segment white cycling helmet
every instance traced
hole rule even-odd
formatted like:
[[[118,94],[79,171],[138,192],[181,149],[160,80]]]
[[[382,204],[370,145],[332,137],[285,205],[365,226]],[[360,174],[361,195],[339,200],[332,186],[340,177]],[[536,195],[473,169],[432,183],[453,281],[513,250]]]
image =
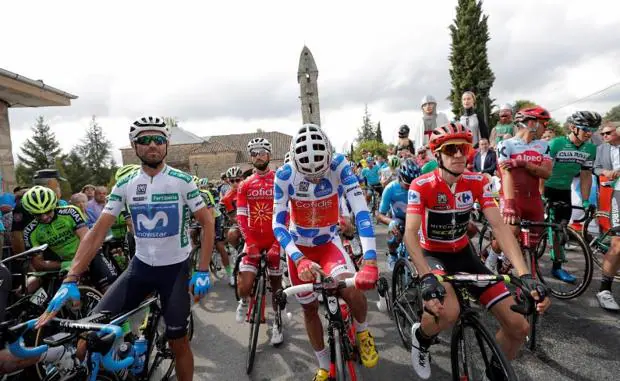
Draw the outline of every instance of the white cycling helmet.
[[[134,121],[130,127],[129,137],[132,142],[141,132],[148,131],[156,131],[161,132],[167,137],[165,138],[170,138],[170,129],[166,124],[163,118],[149,116],[140,118]]]
[[[247,150],[248,154],[251,153],[252,150],[263,149],[270,153],[272,152],[272,148],[271,144],[267,139],[263,138],[254,138],[249,142],[247,146]]]
[[[208,186],[208,178],[200,178],[198,181],[197,185],[199,188],[203,188]]]
[[[283,163],[285,164],[290,162],[291,158],[291,152],[289,151],[287,151],[284,157],[284,159]]]
[[[329,139],[319,126],[312,124],[304,124],[298,131],[291,143],[291,162],[295,167],[299,173],[309,178],[321,178],[329,169],[332,157],[332,148]]]
[[[230,179],[231,178],[241,178],[243,173],[239,166],[235,166],[230,168],[226,171],[226,177]]]

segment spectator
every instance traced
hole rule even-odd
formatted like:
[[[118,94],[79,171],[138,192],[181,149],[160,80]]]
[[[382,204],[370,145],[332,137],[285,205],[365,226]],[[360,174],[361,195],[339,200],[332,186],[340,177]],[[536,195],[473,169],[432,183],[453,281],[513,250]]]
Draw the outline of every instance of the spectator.
[[[409,147],[399,146],[397,150],[397,156],[399,157],[401,161],[407,159],[407,158],[411,158],[414,156],[413,155],[409,149]]]
[[[401,125],[398,131],[398,144],[399,150],[401,149],[405,149],[409,150],[411,154],[414,154],[415,150],[414,146],[414,142],[410,139],[409,138],[410,128],[406,125]]]
[[[94,198],[95,190],[95,186],[91,184],[87,184],[82,187],[81,192],[87,196],[88,201],[90,201]]]
[[[375,157],[376,164],[379,168],[379,171],[388,167],[388,165],[385,159],[381,154],[376,154]]]
[[[464,109],[464,113],[459,120],[461,124],[470,130],[473,135],[473,144],[476,148],[481,138],[488,138],[489,136],[487,126],[483,115],[476,112],[476,97],[474,93],[470,91],[465,91],[462,96],[462,105]]]
[[[44,186],[53,190],[56,194],[58,198],[58,206],[67,206],[68,204],[65,200],[61,199],[62,193],[60,186],[60,181],[67,181],[66,179],[60,176],[58,170],[54,169],[44,169],[35,172],[33,180],[34,184]]]
[[[417,149],[415,160],[416,164],[421,168],[427,163],[432,160],[431,159],[431,158],[428,154],[428,150],[426,146],[422,146]]]
[[[87,217],[87,213],[88,197],[83,193],[76,193],[71,196],[70,203],[75,206],[81,211],[82,217],[87,223],[88,227],[92,229],[92,224],[90,224],[90,220]]]
[[[421,99],[420,105],[422,112],[422,117],[414,125],[414,131],[415,149],[417,149],[428,144],[428,139],[431,133],[435,128],[449,123],[447,116],[441,112],[437,112],[437,102],[434,97],[430,95],[427,95]],[[410,154],[415,155],[415,150],[412,150]],[[429,152],[427,154],[429,157],[433,155]]]
[[[16,187],[13,191],[15,198],[15,207],[12,214],[11,239],[11,244],[14,255],[25,251],[25,245],[23,237],[23,229],[35,218],[22,207],[21,200],[22,196],[28,189],[28,187]]]
[[[101,213],[106,203],[106,198],[108,191],[105,186],[97,186],[95,190],[94,198],[88,202],[87,207],[87,214],[88,224],[94,225]]]
[[[505,139],[505,136],[515,136],[516,132],[516,127],[513,122],[513,110],[511,104],[504,104],[499,107],[499,120],[495,127],[492,130],[489,138],[491,147],[494,149],[499,142]]]
[[[556,135],[554,130],[552,129],[548,129],[546,130],[545,130],[541,138],[541,140],[549,141],[553,139]]]
[[[474,172],[485,173],[494,176],[496,170],[497,164],[497,159],[495,151],[489,149],[490,145],[488,140],[486,138],[482,138],[479,143],[479,147],[478,151],[475,155],[474,159],[473,168]]]

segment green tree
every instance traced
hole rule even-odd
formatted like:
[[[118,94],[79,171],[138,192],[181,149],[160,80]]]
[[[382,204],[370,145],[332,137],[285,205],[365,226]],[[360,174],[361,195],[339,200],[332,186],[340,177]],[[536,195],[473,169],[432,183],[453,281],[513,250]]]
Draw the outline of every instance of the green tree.
[[[358,142],[361,142],[369,140],[375,140],[375,135],[374,128],[373,124],[371,120],[371,115],[368,110],[368,106],[366,103],[363,118],[363,122],[362,126],[358,130],[358,139],[357,137]]]
[[[91,182],[91,174],[89,169],[75,148],[70,151],[70,154],[64,155],[62,161],[66,175],[65,177],[71,185],[73,194],[74,193],[80,192],[83,186]]]
[[[50,126],[46,123],[43,116],[39,116],[34,127],[32,127],[33,136],[25,141],[21,148],[21,154],[18,154],[18,160],[20,164],[19,168],[20,182],[24,180],[24,184],[31,184],[34,172],[41,169],[50,168],[54,167],[56,157],[61,154],[60,145],[55,135],[51,130]]]
[[[164,117],[164,120],[167,126],[172,128],[173,127],[178,127],[178,118],[176,117]]]
[[[377,140],[379,142],[383,143],[382,132],[380,122],[379,123],[378,121],[377,126],[375,133],[375,140]]]
[[[620,121],[620,105],[617,105],[611,109],[605,114],[604,119],[606,121]]]
[[[373,155],[379,154],[383,156],[383,157],[387,157],[387,150],[388,146],[384,143],[373,140],[367,140],[358,144],[353,154],[353,159],[357,162],[362,159],[362,151],[367,150]]]
[[[55,168],[57,168],[59,175],[69,181],[59,181],[60,186],[61,190],[61,198],[65,200],[70,200],[71,196],[74,192],[72,189],[72,186],[68,177],[67,178],[67,173],[64,162],[62,156],[56,158],[55,164]]]
[[[15,166],[15,173],[16,179],[18,184],[22,186],[28,186],[32,184],[32,175],[33,173],[22,163],[18,161]]]
[[[449,59],[451,64],[450,73],[452,87],[449,98],[452,104],[452,112],[457,116],[462,115],[463,111],[461,99],[463,91],[473,91],[477,97],[476,107],[478,112],[484,115],[486,121],[488,122],[493,100],[489,98],[490,89],[493,85],[495,78],[494,74],[490,67],[487,52],[487,43],[490,39],[487,22],[489,17],[483,14],[482,1],[472,0],[458,0],[454,22],[449,28],[451,33],[451,52]]]
[[[111,151],[112,145],[110,141],[106,138],[102,128],[97,122],[95,116],[93,116],[85,137],[76,148],[79,154],[88,170],[90,177],[90,182],[96,185],[104,185],[108,183],[112,170],[111,166],[112,162]]]

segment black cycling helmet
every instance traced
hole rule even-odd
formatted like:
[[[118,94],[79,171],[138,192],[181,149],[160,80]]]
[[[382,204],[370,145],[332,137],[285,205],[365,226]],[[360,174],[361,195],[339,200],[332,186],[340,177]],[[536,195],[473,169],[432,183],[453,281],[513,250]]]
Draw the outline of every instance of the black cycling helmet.
[[[412,159],[409,158],[400,163],[402,164],[399,169],[399,180],[404,183],[409,184],[422,173],[419,167]]]
[[[404,138],[408,136],[410,131],[410,129],[408,126],[404,124],[405,125],[401,125],[398,132],[399,138]]]
[[[597,128],[601,125],[602,119],[601,115],[596,112],[586,111],[577,111],[570,116],[570,123],[578,127],[585,127],[591,129]]]

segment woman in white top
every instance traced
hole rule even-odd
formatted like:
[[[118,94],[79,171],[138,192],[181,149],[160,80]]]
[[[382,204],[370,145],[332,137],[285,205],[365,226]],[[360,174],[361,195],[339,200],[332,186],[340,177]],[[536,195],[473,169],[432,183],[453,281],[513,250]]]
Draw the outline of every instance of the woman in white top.
[[[488,130],[483,115],[476,112],[476,97],[474,93],[470,91],[465,91],[462,96],[463,115],[459,119],[460,123],[471,131],[473,135],[473,145],[476,146],[481,138],[488,138]]]

